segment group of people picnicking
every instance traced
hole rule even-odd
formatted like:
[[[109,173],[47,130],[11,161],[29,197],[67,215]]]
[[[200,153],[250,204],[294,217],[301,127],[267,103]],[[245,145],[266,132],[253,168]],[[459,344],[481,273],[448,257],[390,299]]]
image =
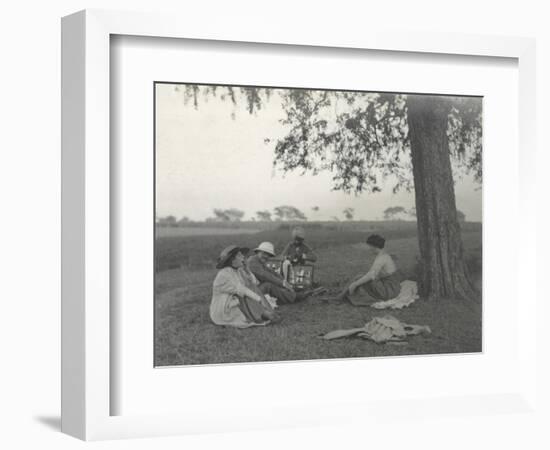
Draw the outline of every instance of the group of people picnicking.
[[[214,279],[210,315],[212,321],[217,325],[232,326],[240,328],[277,323],[281,320],[281,316],[275,309],[275,305],[282,305],[302,301],[311,296],[326,292],[323,286],[297,291],[289,281],[294,267],[305,264],[314,264],[317,260],[317,256],[305,242],[305,230],[301,227],[297,227],[292,230],[292,239],[285,247],[279,257],[282,261],[279,270],[274,270],[268,266],[268,261],[277,256],[273,244],[269,242],[262,242],[250,253],[249,249],[233,245],[226,247],[219,256],[216,267],[219,271]],[[368,305],[381,300],[388,300],[397,296],[400,291],[400,282],[396,265],[392,257],[385,250],[385,240],[381,235],[373,234],[366,238],[366,248],[376,254],[374,261],[368,272],[359,275],[346,285],[334,298],[340,301],[348,301],[354,305]]]

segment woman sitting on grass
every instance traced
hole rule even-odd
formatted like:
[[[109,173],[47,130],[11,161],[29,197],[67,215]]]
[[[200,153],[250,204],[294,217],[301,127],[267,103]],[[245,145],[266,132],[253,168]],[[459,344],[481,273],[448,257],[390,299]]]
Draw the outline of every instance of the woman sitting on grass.
[[[369,305],[377,301],[392,299],[399,295],[401,287],[395,263],[391,256],[384,251],[385,243],[385,239],[381,236],[374,234],[368,237],[366,241],[368,249],[376,254],[374,261],[370,269],[366,274],[356,277],[344,290],[337,298],[341,300],[347,299],[353,304],[357,306]]]
[[[220,269],[213,283],[213,294],[210,309],[210,317],[215,324],[245,328],[257,325],[265,325],[271,322],[276,322],[280,319],[273,310],[259,289],[255,288],[254,276],[244,268],[244,255],[246,249],[231,245],[223,250],[219,256],[216,268]]]

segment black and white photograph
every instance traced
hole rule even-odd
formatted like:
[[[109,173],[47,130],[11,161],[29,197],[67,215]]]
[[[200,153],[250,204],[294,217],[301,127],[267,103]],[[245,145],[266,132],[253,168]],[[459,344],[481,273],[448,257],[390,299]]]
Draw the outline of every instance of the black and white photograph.
[[[482,352],[482,96],[452,95],[257,86],[220,85],[161,81],[154,83],[155,230],[154,235],[154,363],[156,367],[256,362],[269,362],[413,355],[478,353]]]

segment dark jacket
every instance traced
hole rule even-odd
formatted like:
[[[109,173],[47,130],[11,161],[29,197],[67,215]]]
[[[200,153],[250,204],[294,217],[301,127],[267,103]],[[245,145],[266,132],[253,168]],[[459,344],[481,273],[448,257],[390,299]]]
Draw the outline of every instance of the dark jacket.
[[[314,262],[317,260],[317,256],[313,252],[310,247],[303,242],[298,243],[295,241],[290,241],[285,247],[281,255],[284,258],[288,258],[292,264],[303,264],[306,262]],[[307,258],[304,258],[304,255],[307,255]]]
[[[254,275],[260,283],[269,282],[278,286],[283,287],[283,279],[280,275],[269,268],[263,263],[256,253],[248,258],[246,264],[248,268]]]

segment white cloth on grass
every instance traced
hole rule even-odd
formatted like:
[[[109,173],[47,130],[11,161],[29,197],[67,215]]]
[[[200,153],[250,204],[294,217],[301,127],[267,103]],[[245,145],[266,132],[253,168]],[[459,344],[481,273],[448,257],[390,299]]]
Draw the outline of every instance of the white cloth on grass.
[[[415,300],[419,298],[418,293],[418,287],[416,281],[406,280],[400,283],[401,287],[400,292],[398,296],[392,299],[384,301],[380,301],[372,304],[371,307],[377,309],[400,309],[408,306],[414,302]]]

